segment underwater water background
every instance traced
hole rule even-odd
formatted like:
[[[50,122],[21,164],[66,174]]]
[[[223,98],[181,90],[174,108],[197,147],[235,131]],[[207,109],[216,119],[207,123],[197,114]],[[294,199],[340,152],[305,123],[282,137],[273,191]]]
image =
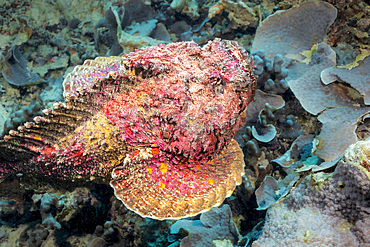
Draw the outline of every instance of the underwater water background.
[[[174,0],[140,0],[118,1],[62,0],[8,1],[0,0],[0,103],[0,246],[268,246],[370,246],[370,216],[370,117],[370,63],[369,54],[370,6],[367,0],[300,1]],[[214,126],[222,126],[215,139],[208,137],[199,142],[181,132],[178,139],[196,146],[183,146],[185,151],[198,150],[187,162],[207,153],[207,147],[214,145],[216,154],[226,155],[219,162],[244,167],[243,175],[235,168],[221,172],[214,155],[209,153],[212,166],[205,162],[199,167],[189,165],[184,175],[191,191],[197,193],[208,186],[226,187],[224,180],[231,178],[233,185],[227,192],[204,189],[204,193],[197,194],[197,203],[186,203],[188,213],[193,208],[199,209],[200,214],[190,214],[174,219],[161,218],[127,205],[138,196],[127,194],[123,199],[115,191],[119,186],[110,185],[112,167],[91,169],[88,165],[100,163],[77,158],[82,154],[72,149],[68,167],[54,167],[60,175],[48,174],[48,158],[52,159],[53,149],[32,150],[33,145],[45,145],[48,135],[43,136],[36,133],[62,132],[92,118],[88,113],[96,102],[78,105],[62,113],[69,121],[46,130],[33,129],[35,117],[50,114],[46,109],[64,109],[63,103],[74,98],[64,92],[77,91],[78,86],[96,89],[86,82],[95,76],[110,81],[100,74],[118,69],[118,60],[105,59],[112,56],[121,57],[134,51],[132,60],[139,69],[126,70],[123,74],[138,81],[151,77],[159,80],[172,68],[166,55],[175,57],[172,66],[188,65],[188,57],[195,60],[207,55],[212,63],[199,62],[199,75],[186,75],[186,83],[203,78],[215,68],[213,91],[217,95],[230,91],[232,96],[254,91],[238,105],[231,100],[220,106],[217,97],[200,100],[195,112],[207,112],[210,125],[196,127],[206,132]],[[198,44],[199,54],[186,56],[186,48],[180,48],[173,53],[165,50],[155,69],[149,66],[157,50],[149,50],[140,57],[137,49],[148,47],[177,47],[171,43],[192,41]],[[124,155],[102,151],[102,160],[109,160],[124,176],[126,161],[137,162],[148,159],[143,146],[137,145],[140,150],[134,156]],[[109,134],[112,128],[104,124],[92,126],[102,137],[98,145],[115,145],[115,136]],[[78,65],[103,56],[84,77],[67,77]],[[247,75],[253,63],[256,86],[248,86],[252,79],[238,78],[238,69],[228,74],[229,68],[237,68]],[[201,174],[225,174],[225,179],[216,184],[211,178],[198,183],[196,170]],[[233,137],[240,148],[240,155],[228,155],[229,136]],[[143,185],[135,190],[147,194],[153,184],[142,182],[146,179],[139,175],[134,182]],[[168,165],[163,163],[156,168],[164,174],[177,164],[169,158]],[[170,195],[168,201],[149,200],[148,204],[176,205]],[[39,150],[45,159],[42,167],[32,158]],[[31,138],[18,135],[22,128],[35,130]],[[250,104],[234,118],[232,112],[246,102]],[[170,122],[177,113],[161,112],[170,116],[157,121]],[[109,99],[110,88],[101,86],[100,93]],[[174,90],[173,98],[180,101],[189,99]],[[223,200],[207,208],[208,202],[219,196]],[[221,49],[210,52],[199,47],[211,47],[211,43]],[[169,183],[155,183],[161,193]],[[149,156],[161,151],[153,143]],[[229,119],[209,117],[221,115],[222,108]],[[143,124],[137,131],[153,131]],[[58,147],[63,145],[62,140],[75,137],[59,137]],[[240,83],[231,89],[227,86],[230,81]],[[130,127],[141,125],[132,120]],[[204,87],[201,96],[209,96]],[[71,89],[66,87],[66,81],[71,82]],[[182,69],[174,78],[181,77]],[[168,211],[179,210],[175,206]]]

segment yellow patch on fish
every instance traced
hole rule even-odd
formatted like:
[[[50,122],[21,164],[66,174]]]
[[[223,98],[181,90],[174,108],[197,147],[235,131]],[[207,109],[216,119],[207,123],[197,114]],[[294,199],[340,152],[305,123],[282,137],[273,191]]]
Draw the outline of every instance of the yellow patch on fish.
[[[167,164],[163,163],[161,163],[160,168],[160,169],[162,173],[166,173],[167,171]]]

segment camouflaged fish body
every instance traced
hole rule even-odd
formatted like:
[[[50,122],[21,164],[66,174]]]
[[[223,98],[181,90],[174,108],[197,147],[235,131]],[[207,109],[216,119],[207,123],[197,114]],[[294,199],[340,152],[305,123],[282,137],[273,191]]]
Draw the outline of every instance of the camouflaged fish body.
[[[16,131],[11,131],[0,143],[0,156],[4,161],[0,165],[0,177],[13,172],[31,172],[66,180],[83,179],[97,179],[109,181],[115,192],[116,197],[132,210],[143,216],[158,219],[177,219],[194,215],[221,204],[226,197],[231,195],[236,185],[240,184],[244,165],[242,152],[233,137],[239,126],[241,114],[253,97],[256,84],[252,71],[252,63],[245,51],[235,42],[216,39],[201,48],[193,42],[183,42],[144,48],[120,57],[100,57],[94,60],[89,60],[69,74],[64,82],[65,103],[55,103],[53,109],[45,109],[43,117],[36,117],[33,123],[27,123]]]

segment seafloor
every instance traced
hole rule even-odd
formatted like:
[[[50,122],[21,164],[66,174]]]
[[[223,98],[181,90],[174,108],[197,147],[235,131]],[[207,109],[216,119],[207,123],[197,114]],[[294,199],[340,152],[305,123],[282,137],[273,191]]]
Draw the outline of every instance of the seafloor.
[[[243,116],[244,121],[235,137],[244,153],[245,171],[242,183],[221,206],[197,216],[179,220],[155,220],[142,217],[129,210],[114,196],[113,190],[108,184],[45,181],[42,176],[31,174],[11,174],[0,181],[0,246],[253,246],[370,246],[370,141],[360,142],[342,157],[348,146],[370,137],[370,8],[368,0],[286,1],[254,0],[250,1],[224,0],[191,1],[177,0],[141,0],[118,1],[62,0],[8,1],[0,0],[0,71],[0,136],[42,114],[42,109],[53,106],[54,102],[63,101],[63,79],[74,67],[99,56],[118,56],[142,47],[158,44],[193,40],[201,46],[216,38],[235,40],[253,56],[257,81],[255,98]]]

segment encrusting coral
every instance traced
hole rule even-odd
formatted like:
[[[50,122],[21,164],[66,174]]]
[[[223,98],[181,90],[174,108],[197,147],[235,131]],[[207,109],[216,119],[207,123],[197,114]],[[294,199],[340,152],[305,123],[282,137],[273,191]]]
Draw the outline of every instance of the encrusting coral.
[[[40,174],[66,180],[86,180],[107,181],[112,176],[111,185],[115,191],[115,195],[130,209],[144,217],[159,219],[177,219],[198,214],[221,204],[225,198],[231,195],[236,185],[241,184],[241,176],[244,172],[243,154],[237,143],[233,138],[240,124],[240,115],[252,99],[256,85],[256,81],[252,72],[252,62],[246,51],[235,42],[216,39],[201,48],[193,42],[183,42],[144,48],[120,57],[100,57],[94,60],[88,60],[67,76],[64,82],[65,103],[54,103],[53,110],[45,108],[43,117],[39,117],[12,131],[0,141],[0,157],[6,162],[0,162],[0,177],[17,172]]]

